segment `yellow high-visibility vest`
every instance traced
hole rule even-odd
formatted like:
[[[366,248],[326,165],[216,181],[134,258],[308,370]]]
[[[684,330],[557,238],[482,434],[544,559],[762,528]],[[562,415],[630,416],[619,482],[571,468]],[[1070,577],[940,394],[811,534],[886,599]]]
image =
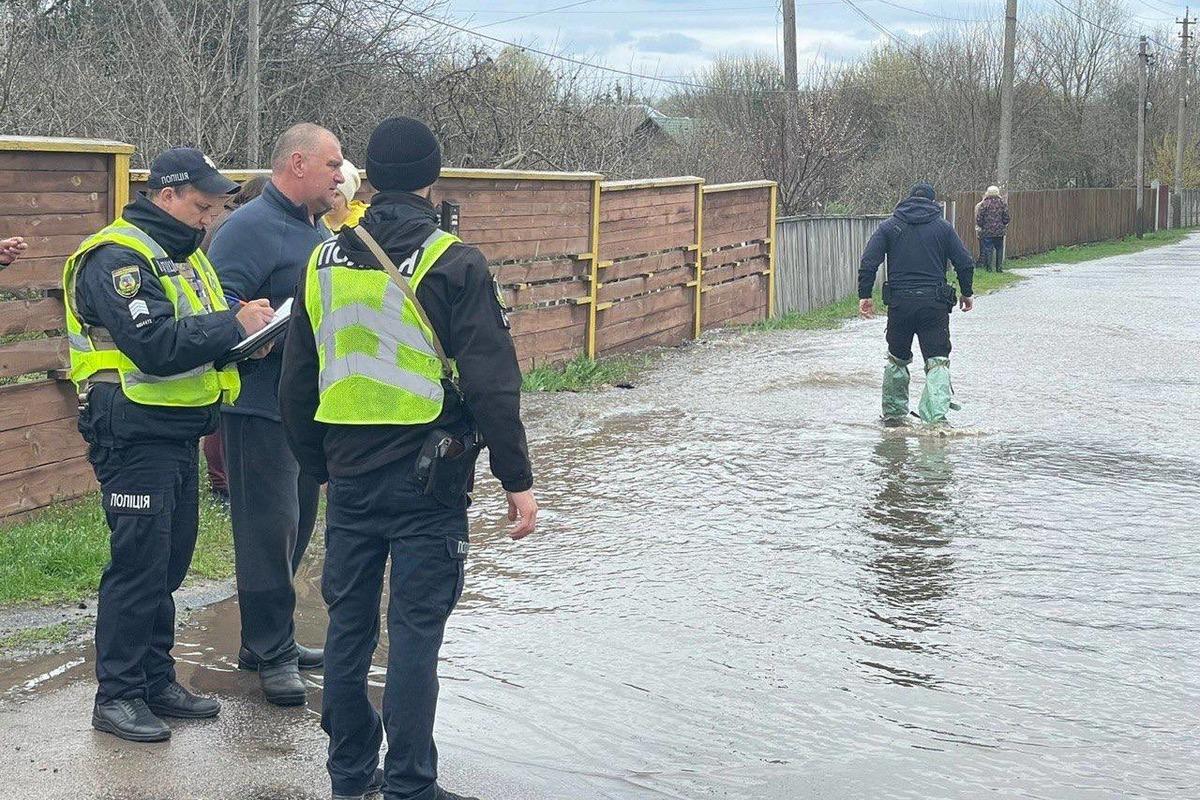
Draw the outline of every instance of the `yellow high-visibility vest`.
[[[143,257],[174,307],[176,319],[228,309],[216,272],[200,248],[188,257],[188,264],[198,279],[197,289],[176,272],[167,272],[161,266],[173,260],[148,233],[119,217],[112,223],[84,241],[64,265],[63,286],[70,359],[70,377],[77,387],[97,373],[108,371],[118,374],[123,393],[131,400],[144,405],[190,407],[210,405],[220,400],[230,404],[235,401],[240,390],[239,374],[233,364],[219,370],[210,363],[173,375],[159,376],[143,373],[133,361],[118,350],[109,332],[102,327],[87,325],[77,314],[76,288],[78,269],[87,254],[105,244],[120,244]]]
[[[314,333],[319,365],[319,403],[315,416],[316,421],[337,424],[385,424],[410,425],[427,423],[439,417],[444,404],[443,368],[433,343],[435,334],[422,320],[412,302],[383,270],[351,267],[334,237],[318,246],[310,258],[305,279],[305,303]],[[422,279],[452,244],[459,241],[457,237],[436,229],[399,268],[415,293]]]

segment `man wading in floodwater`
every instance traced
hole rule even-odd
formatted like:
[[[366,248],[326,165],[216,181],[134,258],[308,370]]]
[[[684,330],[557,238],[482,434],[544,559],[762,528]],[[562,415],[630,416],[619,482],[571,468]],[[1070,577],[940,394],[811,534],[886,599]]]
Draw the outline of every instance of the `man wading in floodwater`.
[[[884,373],[882,400],[884,425],[901,425],[909,418],[909,372],[914,334],[918,339],[925,364],[926,384],[918,409],[920,418],[928,423],[945,423],[948,411],[959,407],[954,402],[949,370],[950,341],[949,315],[956,303],[955,291],[946,278],[948,260],[954,264],[962,297],[957,303],[964,312],[972,310],[973,259],[951,225],[943,217],[931,184],[917,183],[895,209],[892,217],[882,223],[869,240],[860,262],[858,285],[860,315],[867,319],[874,316],[873,290],[877,269],[886,256],[888,263],[883,302],[888,308],[887,328],[888,360]]]

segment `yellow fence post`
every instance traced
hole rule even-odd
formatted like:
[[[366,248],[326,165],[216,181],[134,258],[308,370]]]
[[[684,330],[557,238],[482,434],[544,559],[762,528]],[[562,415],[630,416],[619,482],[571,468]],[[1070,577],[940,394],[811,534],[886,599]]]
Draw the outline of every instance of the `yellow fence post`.
[[[772,183],[770,187],[769,229],[768,296],[768,304],[767,315],[768,319],[775,317],[775,285],[776,263],[777,215],[777,183]]]
[[[695,185],[695,255],[696,259],[695,266],[696,271],[695,278],[695,309],[693,338],[697,339],[701,336],[703,291],[703,270],[704,252],[703,248],[704,184],[702,179]]]
[[[601,178],[595,178],[592,183],[591,227],[590,292],[590,300],[588,312],[587,341],[586,355],[590,359],[596,359],[596,336],[598,303],[600,251],[601,189]]]
[[[112,156],[114,160],[112,178],[113,182],[111,195],[113,205],[112,216],[113,220],[119,216],[124,208],[129,202],[130,196],[130,165],[131,157],[129,153],[116,153]]]

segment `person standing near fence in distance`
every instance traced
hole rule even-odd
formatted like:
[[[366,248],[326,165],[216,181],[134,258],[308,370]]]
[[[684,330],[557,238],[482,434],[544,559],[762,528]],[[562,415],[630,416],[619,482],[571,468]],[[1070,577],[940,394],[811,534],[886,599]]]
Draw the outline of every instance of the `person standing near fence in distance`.
[[[266,700],[280,706],[304,705],[307,691],[298,670],[322,667],[323,650],[301,646],[295,640],[294,618],[295,602],[294,580],[315,524],[321,485],[301,471],[286,441],[280,421],[278,391],[281,348],[276,351],[258,364],[240,364],[243,392],[237,403],[224,407],[221,422],[229,487],[241,629],[238,668],[258,671]],[[216,233],[210,254],[228,293],[236,299],[266,298],[275,309],[292,296],[313,248],[330,235],[320,217],[330,208],[342,180],[340,143],[329,130],[304,122],[290,128],[280,136],[272,153],[271,178],[259,197],[234,211]]]
[[[92,718],[93,727],[131,741],[161,741],[172,733],[160,717],[205,718],[220,713],[218,701],[195,696],[176,682],[171,650],[176,629],[173,595],[188,571],[198,531],[198,440],[216,427],[221,400],[235,400],[240,386],[235,368],[214,369],[213,361],[270,320],[272,312],[266,301],[250,301],[235,312],[227,307],[219,280],[199,245],[205,229],[222,209],[227,195],[237,189],[197,149],[177,148],[161,153],[150,166],[149,196],[140,196],[127,206],[117,220],[84,241],[64,265],[63,286],[72,378],[80,394],[79,428],[102,491],[101,501],[111,533],[111,559],[100,580],[95,639],[98,688]]]
[[[920,418],[928,423],[944,423],[949,410],[956,409],[949,371],[950,340],[949,315],[956,302],[954,289],[947,281],[947,260],[954,264],[962,296],[957,305],[965,312],[974,308],[972,280],[975,262],[952,226],[945,220],[930,183],[917,183],[870,238],[860,261],[858,285],[860,315],[868,319],[874,316],[873,290],[878,266],[888,258],[888,274],[884,289],[884,302],[888,307],[887,325],[888,363],[885,368],[882,394],[883,420],[886,425],[903,425],[909,415],[909,370],[914,335],[918,338],[925,363],[926,385],[918,408]]]
[[[1001,195],[999,187],[993,185],[988,188],[982,201],[976,206],[975,223],[980,242],[980,266],[990,271],[1001,272],[1004,255],[1004,244],[1007,227],[1011,220],[1007,204]]]
[[[0,270],[12,264],[24,253],[28,246],[23,237],[16,236],[0,240]]]
[[[486,442],[492,471],[507,493],[513,540],[533,532],[538,512],[520,407],[521,375],[500,294],[481,253],[438,228],[438,216],[428,196],[440,173],[441,149],[432,132],[418,120],[402,117],[384,120],[369,138],[367,176],[378,192],[362,222],[315,248],[295,300],[280,382],[281,411],[288,438],[304,470],[329,482],[323,593],[329,611],[322,725],[330,737],[328,767],[335,799],[359,798],[371,790],[383,734],[387,737],[383,790],[385,800],[454,800],[437,782],[437,751],[432,737],[438,689],[437,666],[445,625],[462,592],[468,544],[467,510],[479,448]],[[389,556],[388,655],[382,722],[367,696],[367,676],[379,636],[380,593]]]

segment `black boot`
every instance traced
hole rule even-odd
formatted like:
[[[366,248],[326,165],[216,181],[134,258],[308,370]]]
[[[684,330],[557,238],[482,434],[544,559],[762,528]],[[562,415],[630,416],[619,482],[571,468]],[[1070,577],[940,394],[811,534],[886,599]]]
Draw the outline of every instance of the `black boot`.
[[[217,700],[195,695],[176,682],[168,684],[160,691],[147,699],[146,705],[156,716],[189,719],[200,719],[216,717],[222,707]]]
[[[374,774],[364,793],[351,795],[339,794],[334,793],[331,800],[363,800],[381,792],[383,787],[384,778],[382,769],[376,769]]]
[[[467,796],[454,793],[448,791],[439,786],[435,785],[435,792],[433,800],[481,800],[473,796]]]
[[[310,670],[323,668],[324,652],[322,648],[309,648],[297,643],[296,646],[298,654],[298,665],[300,670]],[[238,657],[238,669],[256,672],[259,668],[259,661],[247,648],[240,647]]]
[[[260,667],[259,672],[261,685],[267,700],[275,705],[284,706],[297,706],[304,705],[306,701],[306,691],[305,686],[299,675],[298,665],[294,660],[283,664]]]
[[[150,710],[142,698],[133,698],[96,703],[93,710],[92,725],[97,730],[109,733],[126,740],[137,742],[155,742],[167,740],[172,735],[169,727]]]

